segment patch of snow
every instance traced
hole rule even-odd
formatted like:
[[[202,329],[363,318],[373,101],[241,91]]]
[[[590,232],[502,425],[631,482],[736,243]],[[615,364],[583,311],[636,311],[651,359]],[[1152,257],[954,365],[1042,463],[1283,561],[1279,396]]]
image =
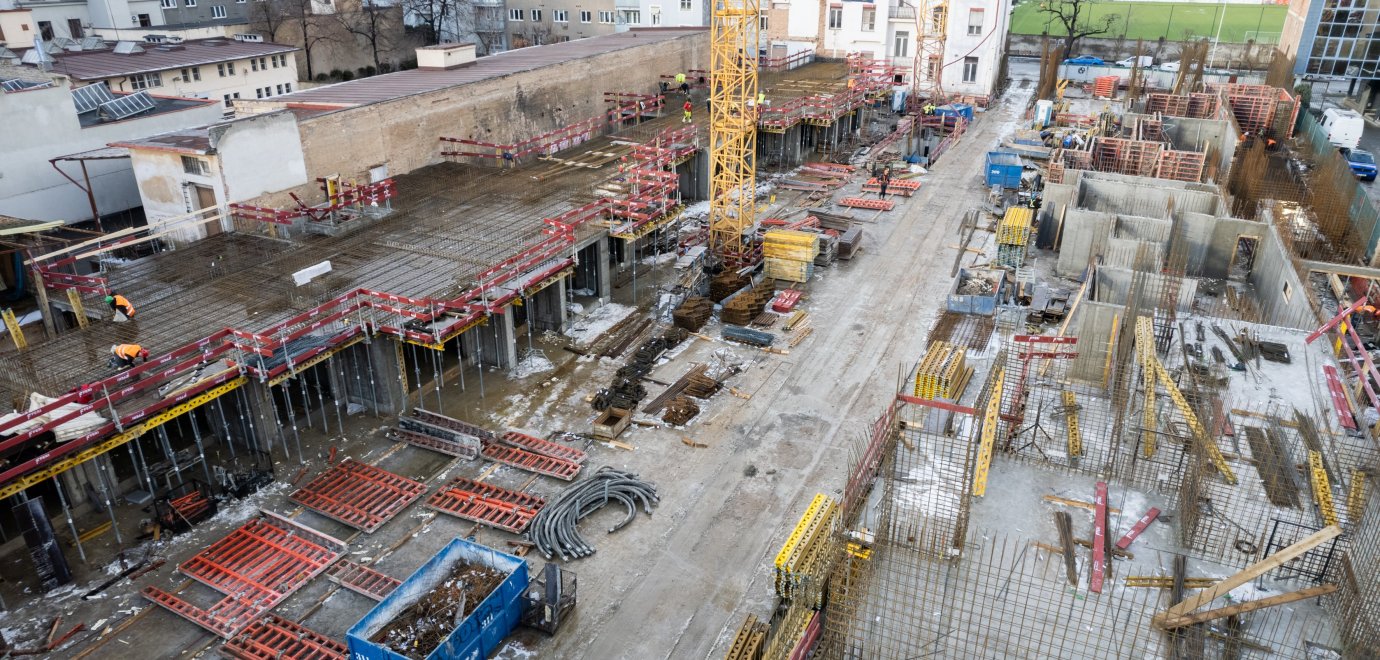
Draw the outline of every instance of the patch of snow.
[[[924,456],[922,464],[909,469],[905,475],[898,477],[895,486],[894,504],[930,517],[948,516],[959,509],[960,493],[954,489],[953,484],[946,484],[944,473],[945,461],[932,456]]]
[[[1239,603],[1257,600],[1278,594],[1272,590],[1258,588],[1254,582],[1249,582],[1230,591],[1228,595],[1231,601]]]
[[[535,350],[529,352],[509,373],[509,377],[515,379],[523,379],[541,373],[553,370],[555,365],[548,359],[543,351]]]
[[[632,307],[615,303],[608,303],[592,311],[583,318],[572,322],[564,332],[566,336],[578,339],[587,340],[595,338],[606,332],[624,318],[633,313],[636,310]]]

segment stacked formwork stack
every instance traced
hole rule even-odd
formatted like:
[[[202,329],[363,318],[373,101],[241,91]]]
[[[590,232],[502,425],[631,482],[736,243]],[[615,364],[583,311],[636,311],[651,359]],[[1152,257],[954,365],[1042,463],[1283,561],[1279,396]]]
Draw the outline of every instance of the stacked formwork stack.
[[[763,243],[763,254],[765,258],[765,273],[767,277],[801,283],[808,281],[813,274],[814,260],[820,255],[820,237],[815,233],[791,230],[774,230],[766,232]]]
[[[997,250],[996,263],[1001,266],[1011,268],[1021,268],[1024,264],[1027,247],[1031,239],[1033,211],[1027,207],[1010,207],[997,226]]]
[[[960,396],[972,373],[972,368],[966,365],[966,352],[963,348],[945,341],[933,341],[916,371],[914,393],[916,397],[928,400],[947,399],[955,399]]]

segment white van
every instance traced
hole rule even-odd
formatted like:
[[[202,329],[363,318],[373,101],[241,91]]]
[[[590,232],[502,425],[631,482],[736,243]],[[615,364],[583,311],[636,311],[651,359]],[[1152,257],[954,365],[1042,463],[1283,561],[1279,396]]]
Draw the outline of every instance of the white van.
[[[1356,148],[1362,135],[1365,124],[1364,120],[1360,114],[1353,110],[1336,108],[1330,108],[1324,111],[1321,124],[1331,144],[1340,148],[1352,149]]]

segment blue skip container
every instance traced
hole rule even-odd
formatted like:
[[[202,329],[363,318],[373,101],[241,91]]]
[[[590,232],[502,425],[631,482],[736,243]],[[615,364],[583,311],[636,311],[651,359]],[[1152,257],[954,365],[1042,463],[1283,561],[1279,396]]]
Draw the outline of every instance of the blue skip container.
[[[414,573],[386,598],[347,631],[347,644],[351,660],[403,660],[407,658],[369,639],[450,576],[455,565],[461,561],[493,568],[508,576],[446,638],[442,644],[426,656],[427,660],[483,660],[497,648],[520,621],[525,603],[523,596],[529,582],[528,568],[525,560],[457,537]]]

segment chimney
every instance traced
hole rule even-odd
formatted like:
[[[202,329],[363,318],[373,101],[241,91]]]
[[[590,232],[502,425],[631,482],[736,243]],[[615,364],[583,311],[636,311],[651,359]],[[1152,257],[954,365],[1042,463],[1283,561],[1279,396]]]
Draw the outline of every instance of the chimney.
[[[476,46],[472,43],[444,43],[416,49],[418,68],[422,70],[448,70],[471,64],[476,60]]]

